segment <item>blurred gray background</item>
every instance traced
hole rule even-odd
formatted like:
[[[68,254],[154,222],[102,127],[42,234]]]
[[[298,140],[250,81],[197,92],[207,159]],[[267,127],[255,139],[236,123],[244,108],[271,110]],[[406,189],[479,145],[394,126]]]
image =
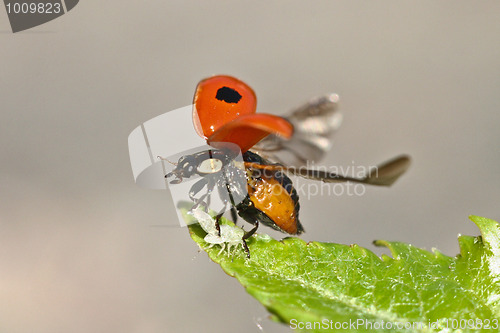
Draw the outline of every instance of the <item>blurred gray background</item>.
[[[364,197],[316,197],[302,199],[301,219],[306,229],[303,239],[357,244],[382,253],[370,244],[375,239],[399,240],[429,249],[435,247],[449,255],[457,254],[457,234],[478,235],[478,229],[468,218],[469,213],[500,220],[499,130],[500,118],[500,1],[467,2],[463,1],[376,2],[290,1],[162,1],[134,2],[85,0],[63,17],[25,32],[12,35],[5,11],[0,10],[0,111],[0,332],[31,332],[260,332],[288,332],[288,328],[271,322],[261,306],[198,249],[185,228],[156,227],[177,218],[168,192],[139,189],[134,183],[129,164],[127,136],[139,124],[169,110],[190,104],[197,81],[213,74],[231,74],[248,82],[257,91],[259,112],[283,113],[313,96],[329,92],[339,93],[345,120],[324,165],[372,165],[403,152],[413,156],[412,168],[392,189],[368,188]]]

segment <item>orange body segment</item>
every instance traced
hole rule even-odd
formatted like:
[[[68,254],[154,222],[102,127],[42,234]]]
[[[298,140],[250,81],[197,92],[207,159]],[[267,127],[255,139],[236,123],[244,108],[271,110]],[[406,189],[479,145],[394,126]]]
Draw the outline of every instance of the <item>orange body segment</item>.
[[[252,202],[256,208],[264,213],[280,228],[284,231],[290,234],[298,234],[298,220],[294,202],[290,195],[275,178],[260,178],[259,180],[248,184],[248,193]]]

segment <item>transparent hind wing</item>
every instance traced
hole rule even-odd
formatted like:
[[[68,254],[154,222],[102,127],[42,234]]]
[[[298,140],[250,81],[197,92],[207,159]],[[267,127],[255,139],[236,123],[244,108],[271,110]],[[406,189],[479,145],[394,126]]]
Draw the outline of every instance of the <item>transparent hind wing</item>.
[[[354,178],[341,175],[322,170],[317,170],[302,168],[291,168],[281,167],[286,171],[304,178],[322,181],[327,183],[334,182],[352,182],[378,186],[391,186],[402,175],[407,171],[411,163],[410,157],[406,155],[401,155],[383,163],[368,172],[364,178]]]
[[[245,167],[263,170],[268,170],[273,172],[278,171],[282,171],[305,178],[329,183],[334,182],[352,182],[380,186],[390,186],[402,175],[407,171],[411,163],[410,157],[406,155],[400,155],[377,166],[368,171],[363,178],[356,178],[342,175],[320,169],[309,169],[306,167],[289,167],[278,164],[269,165],[250,162],[245,162]]]
[[[338,95],[334,94],[327,95],[315,98],[293,111],[285,117],[294,127],[294,133],[291,139],[285,139],[275,135],[269,135],[254,146],[251,150],[269,160],[287,165],[300,166],[306,165],[307,161],[319,161],[331,147],[331,138],[340,126],[342,120],[342,116],[338,109]]]

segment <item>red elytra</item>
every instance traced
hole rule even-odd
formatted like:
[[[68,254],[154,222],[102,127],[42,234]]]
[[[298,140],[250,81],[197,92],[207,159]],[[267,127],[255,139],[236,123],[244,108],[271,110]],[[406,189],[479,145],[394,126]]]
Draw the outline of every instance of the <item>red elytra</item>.
[[[269,134],[276,134],[289,139],[293,133],[293,125],[282,117],[262,113],[256,114],[256,96],[252,88],[242,81],[230,76],[219,75],[202,80],[198,85],[194,96],[193,121],[196,132],[207,140],[208,144],[219,142],[228,142],[238,145],[243,153],[249,149]]]

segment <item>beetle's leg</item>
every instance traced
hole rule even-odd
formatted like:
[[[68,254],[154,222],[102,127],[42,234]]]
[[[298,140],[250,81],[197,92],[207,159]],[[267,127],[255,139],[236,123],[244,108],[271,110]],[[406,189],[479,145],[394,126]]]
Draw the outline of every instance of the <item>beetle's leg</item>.
[[[221,236],[220,223],[220,219],[221,219],[223,215],[226,210],[227,203],[226,201],[223,208],[215,217],[215,225],[218,232],[218,233],[219,238]]]
[[[205,207],[205,211],[207,206],[203,201],[204,196],[202,195],[199,199],[195,198],[195,195],[199,193],[208,183],[208,181],[204,178],[193,184],[189,190],[189,199],[195,203],[191,209],[196,209],[199,205],[203,204]]]
[[[247,239],[252,236],[253,236],[254,232],[255,233],[259,226],[259,222],[257,219],[255,225],[250,231],[246,232],[242,238],[243,240]]]
[[[247,239],[253,235],[255,233],[259,226],[259,221],[257,220],[254,228],[244,234],[242,238],[243,246],[247,254],[247,258],[250,258],[250,253],[246,240]]]
[[[195,205],[194,204],[193,209],[197,208],[200,204],[203,204],[205,207],[205,211],[208,211],[208,205],[210,204],[210,200],[209,198],[215,186],[215,182],[211,179],[208,179],[207,182],[207,192],[204,194],[198,199],[196,199],[197,201]],[[206,198],[208,198],[206,202],[202,201]]]
[[[238,218],[237,210],[236,209],[234,205],[231,205],[231,216],[235,225],[236,225]]]
[[[207,210],[207,203],[202,200],[206,197],[206,194],[204,194],[198,199],[195,198],[194,202],[195,202],[192,208],[191,209],[193,210],[197,208],[198,206],[202,205],[204,207],[205,213]]]
[[[242,238],[242,243],[245,251],[247,255],[247,258],[250,259],[250,252],[247,244],[245,240],[243,239]]]
[[[228,196],[228,199],[227,197],[223,198],[221,194],[221,197],[222,201],[227,205],[228,200],[231,206],[231,216],[234,224],[236,225],[238,217],[237,211],[235,207],[236,206],[234,200],[233,196],[231,192],[231,188],[226,178],[224,181],[224,187],[227,192]]]
[[[208,182],[206,178],[202,178],[202,179],[193,184],[189,191],[189,197],[193,202],[197,200],[196,199],[194,196],[202,190],[204,186],[206,186]]]
[[[231,202],[232,198],[229,186],[228,187],[227,182],[223,182],[219,181],[218,184],[219,188],[218,189],[219,197],[224,204],[223,208],[222,209],[215,217],[215,223],[218,233],[219,237],[220,235],[220,220],[227,209],[228,202],[230,205],[231,203],[232,210],[233,206]]]
[[[205,206],[205,212],[206,210],[207,205],[204,201],[203,203],[204,195],[202,195],[199,199],[195,198],[195,195],[201,191],[206,184],[207,186],[207,180],[205,179],[201,179],[201,180],[195,183],[191,188],[189,192],[189,196],[190,198],[194,203],[193,207],[191,208],[192,210],[196,209],[199,205],[201,205]]]

